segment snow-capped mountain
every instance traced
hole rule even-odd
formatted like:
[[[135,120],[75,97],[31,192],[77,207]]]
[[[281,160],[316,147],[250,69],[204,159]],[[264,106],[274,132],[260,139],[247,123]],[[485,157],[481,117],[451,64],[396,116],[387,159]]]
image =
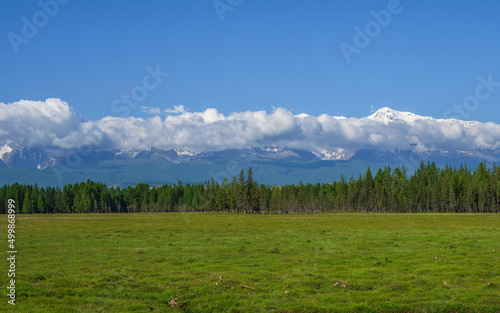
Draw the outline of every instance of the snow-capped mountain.
[[[0,148],[0,159],[8,168],[30,168],[43,169],[51,167],[55,165],[58,159],[58,157],[51,152],[42,148],[27,147],[17,143],[10,142]]]
[[[383,107],[371,115],[366,118],[382,124],[401,123],[409,125],[413,125],[418,121],[432,121],[443,122],[453,124],[459,124],[465,127],[469,128],[475,126],[480,122],[474,121],[466,121],[458,120],[453,118],[449,119],[436,119],[432,117],[422,116],[409,112],[398,111],[391,109],[387,107]]]
[[[114,157],[111,159],[141,159],[162,160],[177,164],[188,160],[195,155],[195,154],[185,149],[171,149],[167,150],[159,149],[153,147],[149,150],[118,151],[120,152],[111,151],[114,153]]]
[[[322,160],[348,160],[353,156],[357,153],[355,151],[347,150],[340,148],[333,150],[331,150],[319,148],[317,151],[312,151],[312,153]]]
[[[376,122],[384,124],[395,123],[402,123],[411,125],[418,120],[432,120],[432,117],[428,117],[420,116],[410,112],[405,112],[393,110],[387,107],[383,107],[371,115],[366,118]]]

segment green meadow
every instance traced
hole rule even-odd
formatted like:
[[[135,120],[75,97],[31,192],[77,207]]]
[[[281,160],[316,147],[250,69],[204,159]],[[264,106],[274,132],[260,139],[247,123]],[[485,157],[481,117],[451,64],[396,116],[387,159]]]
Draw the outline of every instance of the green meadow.
[[[151,213],[147,214],[88,214],[16,215],[16,306],[7,305],[8,262],[1,262],[0,280],[4,293],[0,311],[7,312],[500,312],[500,218],[492,214],[347,214],[281,215],[194,213]],[[2,214],[0,223],[3,234],[3,250],[7,251],[7,216]],[[168,305],[176,297],[176,305]]]

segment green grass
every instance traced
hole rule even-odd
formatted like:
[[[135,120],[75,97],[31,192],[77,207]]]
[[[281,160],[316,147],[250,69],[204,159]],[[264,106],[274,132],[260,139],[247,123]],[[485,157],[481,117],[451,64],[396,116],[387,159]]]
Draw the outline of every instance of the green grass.
[[[16,267],[17,303],[15,310],[7,304],[8,297],[4,296],[0,311],[37,312],[330,312],[500,312],[500,219],[491,214],[371,214],[277,215],[179,214],[105,214],[33,215],[17,216],[16,241],[18,251]],[[3,248],[7,250],[7,217],[3,215],[0,222],[4,240]],[[2,261],[0,281],[5,291],[7,284],[7,262]],[[167,303],[177,295],[184,308],[170,308]],[[347,282],[347,288],[333,285],[337,282]],[[216,286],[220,274],[225,281]],[[243,283],[255,289],[241,289]]]

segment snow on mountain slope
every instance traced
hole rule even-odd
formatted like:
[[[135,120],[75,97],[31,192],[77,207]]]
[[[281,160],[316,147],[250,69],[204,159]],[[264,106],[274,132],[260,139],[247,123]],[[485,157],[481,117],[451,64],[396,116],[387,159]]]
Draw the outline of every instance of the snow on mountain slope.
[[[393,110],[387,107],[383,107],[375,112],[375,113],[367,117],[369,119],[383,124],[396,123],[400,123],[411,124],[417,120],[425,119],[427,120],[434,119],[430,117],[423,117],[410,112],[404,112]]]
[[[383,107],[374,113],[366,118],[376,122],[384,124],[395,123],[402,123],[412,125],[417,121],[434,121],[442,123],[459,124],[465,127],[469,128],[480,123],[476,121],[465,121],[454,119],[437,119],[430,117],[426,116],[422,116],[409,112],[398,111],[391,109],[387,107]]]
[[[355,151],[345,150],[341,148],[335,149],[337,150],[331,150],[320,148],[316,151],[312,151],[312,153],[322,160],[347,160],[351,158],[356,153]]]
[[[19,143],[9,142],[0,149],[0,158],[7,167],[16,168],[29,168],[44,169],[55,166],[58,157],[51,152],[42,148],[34,148],[26,147]]]
[[[179,156],[192,156],[196,155],[194,153],[187,150],[183,148],[179,149],[173,149],[177,154]]]
[[[8,143],[2,147],[0,149],[0,160],[1,158],[3,162],[3,160],[4,155],[5,155],[13,151],[12,147],[9,146],[10,142]]]

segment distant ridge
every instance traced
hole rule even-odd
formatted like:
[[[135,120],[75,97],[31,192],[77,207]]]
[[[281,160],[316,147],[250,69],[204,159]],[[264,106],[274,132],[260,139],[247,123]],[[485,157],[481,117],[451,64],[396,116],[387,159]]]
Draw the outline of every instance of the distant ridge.
[[[480,123],[476,121],[465,121],[454,119],[436,119],[432,117],[425,116],[421,116],[410,112],[397,111],[387,107],[381,108],[371,115],[366,118],[382,124],[397,123],[403,123],[409,125],[413,125],[417,121],[431,121],[444,122],[452,124],[459,124],[465,127],[469,128]]]

